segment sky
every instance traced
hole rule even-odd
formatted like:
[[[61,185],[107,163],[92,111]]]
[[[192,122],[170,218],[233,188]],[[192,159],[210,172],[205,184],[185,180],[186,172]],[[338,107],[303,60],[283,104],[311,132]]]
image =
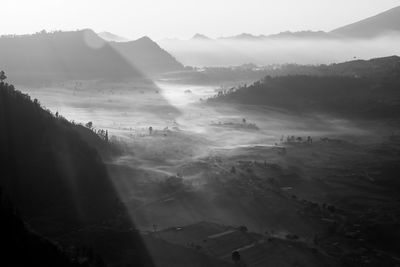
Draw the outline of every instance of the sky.
[[[284,31],[321,30],[327,31],[365,18],[400,5],[400,0],[253,0],[115,0],[109,1],[95,0],[1,0],[1,12],[0,35],[7,34],[21,34],[38,32],[44,29],[48,31],[57,30],[73,30],[91,28],[97,32],[108,31],[131,39],[135,39],[146,35],[155,40],[170,38],[188,39],[196,33],[201,33],[214,38],[239,34],[244,32],[257,35],[262,34],[271,34]]]

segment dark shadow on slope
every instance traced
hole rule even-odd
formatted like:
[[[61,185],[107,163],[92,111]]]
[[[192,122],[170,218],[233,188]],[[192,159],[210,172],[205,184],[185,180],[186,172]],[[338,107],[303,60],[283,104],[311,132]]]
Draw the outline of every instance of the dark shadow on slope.
[[[106,266],[103,260],[89,248],[78,248],[67,251],[61,248],[54,243],[28,228],[9,199],[3,195],[1,187],[0,189],[0,231],[2,239],[3,248],[2,255],[0,262],[10,267],[27,266],[49,266],[72,267],[80,267],[91,266],[102,267]]]
[[[110,228],[126,229],[134,228],[130,219],[115,190],[106,168],[96,150],[83,141],[75,126],[61,117],[55,117],[47,111],[43,110],[37,100],[31,101],[29,97],[15,90],[13,86],[1,82],[0,87],[0,151],[1,173],[0,184],[18,208],[22,215],[35,230],[51,238],[68,235],[73,231],[99,227],[101,225]],[[136,263],[141,266],[153,266],[152,260],[139,234],[135,232],[131,236],[131,250],[137,254]],[[82,240],[74,240],[70,245],[79,246]]]

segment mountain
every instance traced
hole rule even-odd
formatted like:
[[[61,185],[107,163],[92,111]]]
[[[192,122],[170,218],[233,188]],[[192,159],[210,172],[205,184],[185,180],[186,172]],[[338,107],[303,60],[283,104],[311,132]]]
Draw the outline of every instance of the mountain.
[[[293,32],[287,31],[285,32],[281,32],[276,34],[272,34],[267,36],[268,39],[281,39],[279,38],[286,39],[317,39],[334,38],[331,35],[323,31],[303,31]]]
[[[190,39],[193,40],[211,40],[211,38],[207,36],[202,34],[197,33]]]
[[[400,34],[400,6],[396,7],[376,15],[354,23],[341,27],[331,31],[330,33],[339,37],[364,38],[368,38],[382,36],[382,35],[395,33],[396,34]]]
[[[258,36],[247,33],[243,33],[241,34],[232,36],[224,37],[219,38],[219,39],[224,40],[256,40],[265,39],[266,36],[264,35],[260,35]]]
[[[335,62],[342,62],[352,58],[360,58],[364,59],[383,56],[400,54],[399,42],[400,36],[400,6],[372,17],[337,29],[330,32],[305,30],[296,32],[287,31],[268,35],[256,35],[248,33],[211,39],[215,42],[199,42],[200,38],[193,38],[184,41],[176,40],[163,40],[159,43],[185,65],[203,67],[235,66],[250,62],[259,65],[283,64],[292,63],[313,65],[318,64],[329,64]],[[382,36],[387,38],[372,38]],[[397,35],[392,37],[393,33]]]
[[[276,34],[264,35],[253,35],[248,33],[244,33],[237,35],[226,37],[219,38],[219,39],[224,40],[235,40],[262,41],[276,39],[317,39],[334,38],[330,34],[323,31],[300,31],[296,32],[286,31],[285,32],[281,32]]]
[[[400,34],[400,6],[396,7],[376,15],[351,24],[340,27],[329,32],[319,31],[303,31],[293,32],[287,31],[269,35],[260,35],[258,36],[247,33],[243,33],[238,35],[220,38],[220,39],[239,40],[263,40],[273,38],[273,39],[282,38],[301,38],[305,39],[320,38],[340,38],[344,37],[359,38],[368,38],[381,36],[389,34]]]
[[[106,41],[122,42],[126,42],[130,40],[124,37],[119,36],[109,32],[104,31],[102,32],[97,33],[97,35]]]
[[[131,65],[136,69],[143,73],[151,75],[166,72],[182,70],[184,69],[184,66],[166,51],[160,47],[157,43],[150,39],[150,38],[146,36],[139,39],[133,41],[127,42],[110,42],[109,45],[116,51]]]
[[[0,57],[1,67],[7,70],[9,78],[18,83],[31,84],[35,82],[47,82],[69,80],[80,80],[101,79],[110,80],[135,78],[160,72],[173,71],[184,67],[147,37],[135,41],[122,43],[112,42],[106,42],[91,30],[82,30],[80,31],[47,33],[43,32],[31,35],[0,37]]]
[[[4,37],[0,38],[0,61],[3,68],[7,70],[9,78],[17,82],[30,83],[37,81],[46,82],[65,80],[86,79],[120,79],[130,77],[140,77],[141,73],[135,69],[108,44],[91,30],[83,30],[81,31],[48,33],[44,32],[31,35],[24,35],[12,37]]]

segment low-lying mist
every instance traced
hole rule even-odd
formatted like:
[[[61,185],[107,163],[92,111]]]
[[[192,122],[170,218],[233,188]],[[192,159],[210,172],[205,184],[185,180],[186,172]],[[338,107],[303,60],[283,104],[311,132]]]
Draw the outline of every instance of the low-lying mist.
[[[279,64],[291,63],[302,64],[327,64],[341,62],[355,59],[365,59],[400,54],[400,36],[389,36],[372,39],[285,39],[247,40],[230,40],[226,39],[208,40],[164,40],[160,41],[161,46],[172,54],[181,62],[185,65],[196,66],[228,66],[239,65],[247,63],[253,63],[258,65]]]
[[[320,114],[300,115],[282,110],[265,107],[244,107],[224,104],[210,105],[203,103],[199,99],[205,99],[216,94],[218,86],[205,86],[189,84],[178,84],[160,81],[153,84],[117,83],[106,83],[87,82],[73,82],[57,86],[29,89],[25,89],[33,98],[37,98],[43,105],[54,113],[58,112],[69,120],[84,124],[91,121],[94,128],[108,130],[110,135],[126,143],[139,161],[145,160],[147,165],[152,163],[148,159],[155,158],[153,168],[158,168],[159,158],[176,160],[182,160],[204,156],[214,149],[231,148],[254,144],[272,145],[280,139],[281,135],[333,135],[363,133],[353,122],[337,118],[330,118]],[[153,128],[152,134],[149,133],[149,127]]]

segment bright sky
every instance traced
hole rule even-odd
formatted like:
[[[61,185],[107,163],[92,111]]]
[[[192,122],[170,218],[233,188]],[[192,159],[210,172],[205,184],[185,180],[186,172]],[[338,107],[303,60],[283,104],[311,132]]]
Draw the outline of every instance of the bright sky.
[[[16,34],[31,33],[43,30],[73,30],[85,28],[91,28],[96,31],[109,31],[130,38],[136,38],[146,35],[156,40],[166,38],[189,38],[196,33],[200,33],[213,37],[233,35],[245,32],[255,34],[269,34],[289,30],[293,31],[306,30],[331,30],[335,28],[376,14],[396,6],[400,6],[400,0],[139,0],[43,0],[1,0],[1,11],[0,34]]]

